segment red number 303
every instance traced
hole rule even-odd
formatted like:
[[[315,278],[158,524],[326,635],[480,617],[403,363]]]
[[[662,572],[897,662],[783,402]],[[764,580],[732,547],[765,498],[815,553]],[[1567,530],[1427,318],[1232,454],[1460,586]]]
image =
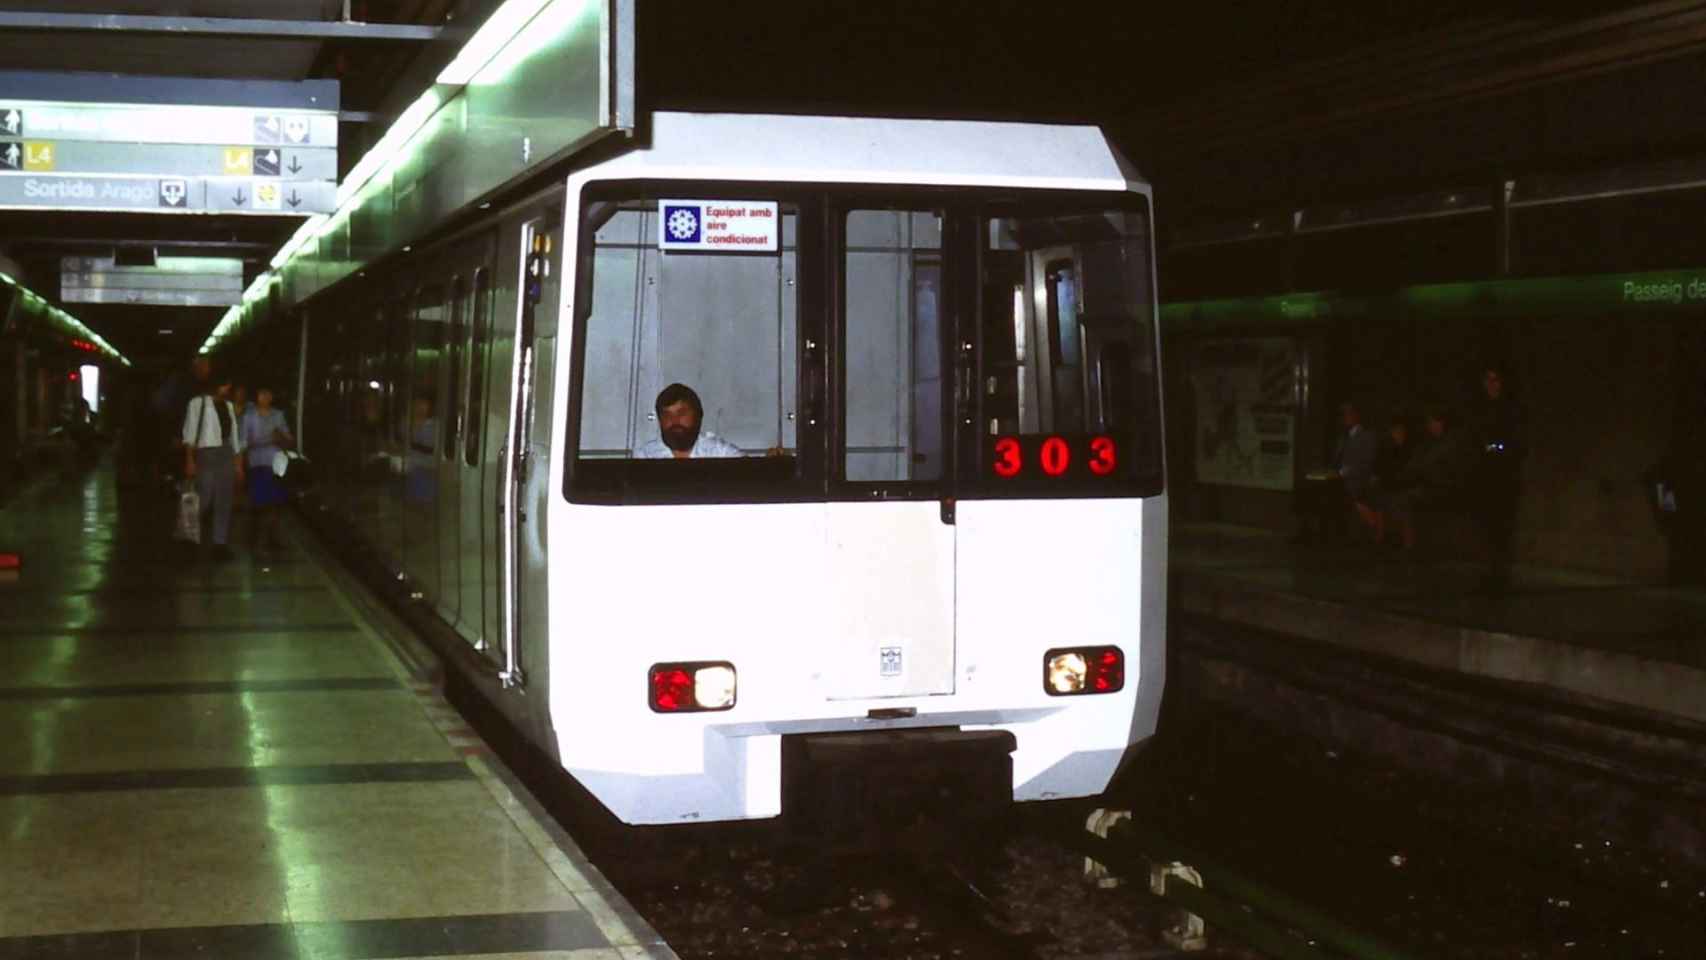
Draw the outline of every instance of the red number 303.
[[[1021,471],[1023,465],[1020,445],[1017,439],[1010,437],[1001,437],[996,442],[994,448],[997,459],[993,464],[993,470],[999,476],[1006,478],[1017,476]]]
[[[1111,474],[1115,471],[1117,464],[1115,443],[1111,438],[1104,436],[1092,437],[1090,444],[1090,448],[1092,455],[1088,465],[1092,473],[1099,476],[1106,476]]]

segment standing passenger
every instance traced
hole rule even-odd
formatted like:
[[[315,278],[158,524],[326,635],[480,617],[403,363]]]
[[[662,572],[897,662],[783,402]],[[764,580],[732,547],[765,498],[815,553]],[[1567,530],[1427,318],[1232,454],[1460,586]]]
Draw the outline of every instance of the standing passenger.
[[[1527,451],[1524,410],[1505,390],[1503,372],[1498,366],[1488,365],[1483,370],[1481,395],[1471,410],[1471,424],[1479,456],[1471,493],[1477,519],[1487,539],[1491,554],[1486,589],[1499,590],[1507,584],[1514,551],[1513,539],[1520,488],[1521,465]]]
[[[229,400],[231,379],[209,376],[203,392],[189,402],[182,429],[182,439],[185,446],[185,477],[195,478],[204,524],[211,522],[210,538],[203,541],[210,544],[210,552],[217,559],[229,559],[228,537],[234,489],[245,473],[241,457],[243,446],[234,411]]]
[[[294,445],[294,440],[288,429],[283,412],[273,406],[273,392],[263,385],[256,388],[254,405],[242,417],[241,439],[246,450],[249,501],[252,511],[252,541],[257,554],[264,552],[276,554],[283,550],[279,532],[279,509],[287,500],[285,488],[273,468],[273,457]]]

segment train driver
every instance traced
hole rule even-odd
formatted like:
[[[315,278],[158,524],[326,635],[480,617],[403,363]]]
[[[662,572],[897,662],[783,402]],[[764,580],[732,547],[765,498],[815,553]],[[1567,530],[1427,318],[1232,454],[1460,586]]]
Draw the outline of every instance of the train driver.
[[[635,457],[643,459],[733,458],[743,456],[743,450],[708,431],[702,430],[703,406],[695,390],[681,383],[672,383],[661,391],[654,405],[661,437],[645,442],[636,452]]]

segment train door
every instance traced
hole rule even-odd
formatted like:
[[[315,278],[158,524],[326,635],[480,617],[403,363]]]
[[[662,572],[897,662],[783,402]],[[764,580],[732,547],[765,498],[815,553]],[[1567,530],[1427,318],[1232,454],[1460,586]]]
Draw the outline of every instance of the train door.
[[[485,348],[484,423],[479,468],[481,495],[479,507],[483,517],[480,527],[482,565],[481,570],[482,650],[491,658],[502,660],[505,610],[502,552],[506,541],[502,533],[504,509],[503,488],[508,450],[519,281],[523,256],[520,233],[506,225],[495,246],[495,263],[502,266],[487,274],[489,324]]]
[[[459,631],[478,649],[485,649],[492,635],[487,633],[485,585],[488,579],[486,567],[494,563],[484,546],[494,525],[495,511],[486,507],[495,500],[488,492],[485,462],[495,455],[495,444],[488,444],[488,393],[491,381],[490,361],[494,319],[492,272],[490,266],[490,241],[478,244],[468,261],[472,268],[468,286],[468,308],[466,313],[467,369],[463,407],[463,434],[457,456],[459,521],[459,538],[454,556],[460,572]]]
[[[447,318],[440,389],[439,443],[435,469],[438,475],[437,521],[436,530],[439,571],[436,599],[438,612],[450,624],[456,624],[460,617],[461,587],[460,541],[461,537],[460,442],[465,412],[467,276],[459,257],[452,257],[452,263],[442,272],[450,274],[445,312]]]
[[[498,467],[499,573],[501,611],[499,641],[493,657],[501,664],[500,677],[505,686],[517,687],[525,683],[521,655],[523,636],[548,637],[544,529],[544,510],[549,469],[550,404],[557,326],[552,306],[559,302],[560,251],[557,239],[560,215],[554,212],[521,225],[521,272],[518,286],[508,394],[508,429]]]
[[[946,511],[946,434],[943,416],[942,213],[935,210],[857,208],[841,211],[841,459],[838,475],[854,494],[827,505],[826,577],[831,620],[844,631],[828,693],[834,699],[949,694],[954,692],[956,640],[954,608],[956,529]]]

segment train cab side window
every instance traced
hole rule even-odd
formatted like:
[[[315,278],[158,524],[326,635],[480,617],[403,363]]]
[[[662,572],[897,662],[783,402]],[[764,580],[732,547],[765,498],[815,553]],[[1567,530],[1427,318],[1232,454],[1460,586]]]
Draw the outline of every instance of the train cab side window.
[[[492,319],[491,312],[491,290],[488,270],[482,267],[476,272],[473,285],[473,299],[469,325],[471,336],[468,384],[465,464],[477,467],[481,461],[481,445],[486,423],[485,400],[488,379],[487,372]]]
[[[937,210],[860,209],[848,211],[843,221],[843,405],[843,479],[850,482],[902,483],[940,480],[945,459],[940,301],[942,286],[942,212]]]
[[[663,197],[624,195],[593,201],[586,207],[578,288],[584,303],[576,362],[580,384],[571,495],[599,501],[762,498],[796,480],[798,282],[795,237],[799,213],[793,204],[732,194],[701,202],[706,209],[775,202],[776,250],[739,248],[659,249]]]

